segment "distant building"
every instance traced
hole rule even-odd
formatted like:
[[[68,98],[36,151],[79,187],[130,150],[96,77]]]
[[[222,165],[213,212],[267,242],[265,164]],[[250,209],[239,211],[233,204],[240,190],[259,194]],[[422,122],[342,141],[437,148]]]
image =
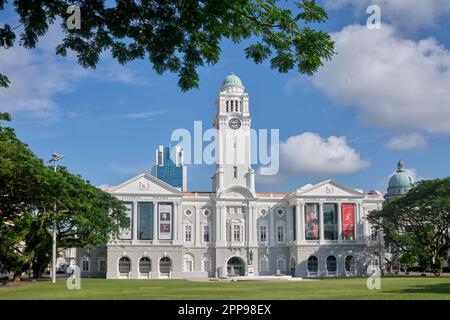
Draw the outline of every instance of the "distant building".
[[[160,145],[156,151],[156,163],[152,169],[152,175],[162,181],[176,188],[181,191],[186,191],[187,187],[187,172],[185,164],[184,166],[183,150],[178,147],[178,146],[173,149]]]
[[[388,200],[405,195],[414,185],[414,181],[412,177],[404,170],[404,164],[401,159],[398,163],[398,168],[396,173],[392,175],[389,181],[388,186],[387,192],[385,195],[385,199]]]

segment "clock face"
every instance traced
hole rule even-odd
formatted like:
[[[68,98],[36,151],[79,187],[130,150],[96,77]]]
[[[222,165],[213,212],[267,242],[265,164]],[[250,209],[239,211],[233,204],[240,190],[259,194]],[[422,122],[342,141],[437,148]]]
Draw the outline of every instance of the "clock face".
[[[240,128],[241,126],[241,122],[240,120],[236,118],[233,118],[229,120],[229,127],[234,130],[236,130]]]

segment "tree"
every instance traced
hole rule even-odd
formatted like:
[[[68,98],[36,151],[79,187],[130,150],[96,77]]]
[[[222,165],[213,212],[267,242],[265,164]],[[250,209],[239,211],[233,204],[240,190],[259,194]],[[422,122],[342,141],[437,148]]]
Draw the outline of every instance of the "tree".
[[[184,91],[198,87],[198,67],[208,64],[213,65],[219,61],[221,50],[220,44],[223,39],[231,39],[235,44],[250,38],[254,42],[245,49],[245,56],[260,64],[270,58],[271,67],[281,72],[287,72],[296,67],[300,73],[310,75],[316,72],[325,60],[330,60],[334,52],[334,44],[329,34],[311,27],[312,24],[324,22],[328,19],[326,12],[312,0],[295,1],[296,12],[281,6],[279,0],[142,0],[138,1],[126,0],[116,0],[114,5],[103,0],[15,0],[13,5],[21,24],[14,28],[7,24],[0,28],[0,47],[11,48],[14,44],[20,26],[23,30],[20,34],[20,44],[27,48],[34,48],[39,38],[47,32],[50,24],[62,19],[61,27],[65,35],[62,43],[57,46],[56,52],[64,57],[69,49],[76,53],[79,64],[85,67],[95,68],[103,51],[109,51],[118,62],[123,64],[136,59],[148,58],[156,72],[160,74],[166,71],[177,73],[179,78],[178,85]],[[74,4],[79,6],[81,15],[81,28],[69,30],[66,24],[68,17],[67,8]],[[8,87],[9,81],[6,76],[0,74],[0,86]],[[5,0],[0,0],[0,10],[4,8]]]
[[[108,241],[110,237],[115,237],[118,233],[120,228],[129,225],[129,220],[125,214],[125,208],[119,200],[95,187],[80,177],[72,174],[62,166],[56,173],[32,153],[25,144],[16,137],[13,129],[0,127],[0,269],[13,272],[16,277],[31,266],[35,277],[39,277],[51,260],[51,253],[52,243],[51,232],[53,223],[56,219],[57,233],[57,244],[61,248],[94,246]],[[10,117],[6,114],[0,114],[0,119],[9,121]],[[53,209],[56,202],[56,211]]]
[[[444,179],[426,180],[420,181],[405,195],[388,202],[381,210],[371,212],[368,217],[369,222],[376,228],[382,228],[384,232],[386,244],[390,244],[397,248],[400,255],[414,255],[421,267],[429,271],[438,273],[442,271],[443,265],[443,260],[447,257],[450,246],[450,177]]]

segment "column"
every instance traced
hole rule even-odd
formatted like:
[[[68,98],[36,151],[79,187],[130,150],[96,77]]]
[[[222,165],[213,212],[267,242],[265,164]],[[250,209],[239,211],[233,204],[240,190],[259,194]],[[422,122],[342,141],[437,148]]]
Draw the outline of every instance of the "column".
[[[158,218],[158,202],[153,202],[153,242],[157,242],[158,236],[158,224],[157,226]]]
[[[342,216],[341,207],[342,203],[340,202],[338,202],[338,235],[338,242],[341,243],[343,241],[342,236]]]
[[[172,204],[173,208],[172,227],[172,238],[173,242],[177,242],[178,238],[177,230],[178,230],[177,224],[178,222],[178,215],[177,217],[178,211],[178,202],[173,202]]]
[[[197,206],[194,207],[195,211],[195,240],[194,245],[196,246],[200,246],[201,244],[201,240],[200,235],[201,237],[200,222],[200,208]]]
[[[184,242],[183,231],[183,227],[182,223],[183,217],[183,212],[181,202],[177,202],[177,211],[176,211],[178,216],[177,219],[177,239],[179,243],[183,243]]]
[[[226,242],[226,206],[222,205],[221,208],[221,213],[220,217],[221,217],[220,223],[221,233],[221,243],[224,245]]]
[[[252,217],[251,221],[252,225],[251,241],[252,241],[251,245],[253,246],[257,246],[257,236],[258,232],[257,223],[257,217],[256,208],[254,205],[251,207]]]
[[[275,243],[275,234],[276,228],[274,224],[274,211],[270,209],[269,210],[269,214],[270,216],[268,229],[269,235],[269,240],[270,246],[273,246]]]
[[[132,215],[132,240],[137,240],[137,230],[138,224],[137,217],[138,219],[137,210],[137,202],[135,201],[133,202]]]
[[[319,228],[320,234],[319,239],[321,243],[324,239],[324,227],[323,210],[323,202],[319,203]]]
[[[288,243],[293,240],[293,224],[292,211],[292,207],[290,206],[288,206],[286,212],[285,211],[286,217],[286,229],[287,237],[286,239]]]
[[[304,240],[303,220],[304,220],[302,212],[303,209],[302,206],[297,203],[295,206],[295,213],[296,217],[295,219],[296,227],[295,225],[296,231],[296,243],[298,244]]]
[[[364,239],[363,238],[361,232],[360,221],[361,223],[361,205],[362,204],[358,203],[356,205],[356,215],[354,223],[355,229],[355,240],[359,242]]]

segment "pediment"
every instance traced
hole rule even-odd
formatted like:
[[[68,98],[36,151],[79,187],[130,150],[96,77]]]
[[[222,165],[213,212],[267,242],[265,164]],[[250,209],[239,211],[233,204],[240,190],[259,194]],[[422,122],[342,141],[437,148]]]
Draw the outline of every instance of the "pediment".
[[[254,199],[255,197],[253,193],[249,190],[247,188],[241,187],[235,186],[237,187],[228,188],[218,195],[218,198],[225,199]]]
[[[111,188],[109,192],[113,194],[140,194],[147,195],[145,194],[154,195],[182,195],[181,191],[166,183],[146,173],[143,173],[113,188]]]
[[[363,197],[364,194],[350,187],[344,185],[333,180],[327,180],[303,189],[299,189],[296,191],[296,195],[306,196],[323,197]]]

